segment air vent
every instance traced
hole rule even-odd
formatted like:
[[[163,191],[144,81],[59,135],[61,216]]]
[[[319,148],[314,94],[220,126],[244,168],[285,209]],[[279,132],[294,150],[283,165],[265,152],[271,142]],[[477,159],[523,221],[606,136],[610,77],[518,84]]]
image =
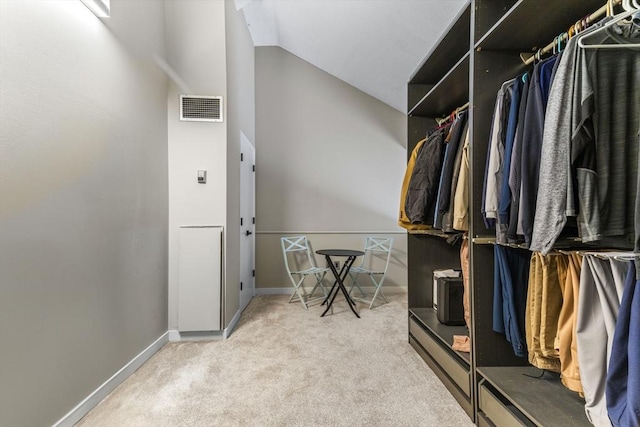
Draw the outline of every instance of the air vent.
[[[222,107],[222,96],[194,96],[180,95],[180,121],[187,121],[223,122]]]

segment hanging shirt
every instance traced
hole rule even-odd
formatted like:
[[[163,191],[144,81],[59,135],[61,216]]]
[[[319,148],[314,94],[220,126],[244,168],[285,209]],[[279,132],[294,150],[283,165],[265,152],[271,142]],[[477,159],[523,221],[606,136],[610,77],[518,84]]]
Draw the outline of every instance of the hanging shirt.
[[[504,118],[504,111],[509,109],[512,90],[510,89],[515,80],[504,82],[497,94],[488,148],[487,163],[485,170],[485,174],[483,194],[483,207],[482,212],[486,227],[489,228],[494,228],[498,212],[498,191],[502,176],[502,168],[504,153],[504,137],[506,134],[506,121]]]
[[[621,245],[633,246],[635,231],[635,202],[637,197],[638,153],[637,133],[640,126],[640,49],[579,49],[577,57],[578,65],[574,94],[574,104],[572,124],[571,161],[576,184],[579,204],[578,224],[581,238],[585,242],[600,240],[606,237],[619,236]],[[627,37],[631,27],[616,24],[593,34],[589,39],[590,44],[640,43],[640,37],[634,38]]]
[[[462,149],[462,160],[454,198],[454,208],[453,229],[461,231],[465,231],[469,230],[469,181],[470,177],[469,148],[469,130],[467,129],[464,142]]]
[[[509,185],[509,175],[511,168],[511,163],[513,147],[516,133],[521,94],[523,86],[522,78],[516,78],[512,87],[513,91],[512,93],[507,125],[507,130],[505,138],[504,153],[502,171],[502,177],[499,184],[498,207],[498,217],[496,231],[496,241],[500,243],[506,243],[507,228],[509,223],[509,216],[511,200],[511,191]]]
[[[451,182],[449,202],[449,207],[442,217],[442,230],[446,232],[454,232],[454,227],[453,225],[455,213],[455,197],[460,176],[462,163],[463,149],[468,132],[469,122],[467,120],[463,129],[458,147],[453,169],[454,171]]]
[[[521,94],[518,112],[518,120],[511,158],[508,184],[511,196],[509,211],[509,218],[507,234],[507,238],[509,242],[518,243],[519,241],[517,229],[520,204],[521,180],[522,162],[521,164],[524,139],[524,123],[526,116],[526,109],[531,78],[530,74],[527,73],[522,76],[524,83]]]
[[[577,40],[574,38],[569,40],[558,65],[556,73],[552,82],[547,106],[540,160],[538,194],[531,241],[530,250],[539,251],[545,254],[549,253],[567,221],[567,201],[569,180],[571,129],[571,105],[573,97],[573,85],[576,63]]]
[[[540,63],[539,72],[539,82],[541,93],[543,105],[547,106],[546,105],[548,101],[550,87],[555,67],[556,61],[559,56],[554,56]]]
[[[451,185],[455,171],[454,170],[459,145],[462,138],[467,119],[468,112],[464,111],[453,123],[452,128],[451,137],[447,144],[442,171],[439,183],[438,193],[436,205],[434,212],[435,222],[434,220],[434,227],[442,229],[442,222],[443,216],[449,209],[451,193]]]
[[[525,244],[529,248],[533,231],[534,218],[536,207],[541,151],[543,139],[544,125],[544,118],[546,107],[546,99],[544,92],[544,86],[541,81],[545,65],[557,63],[555,57],[535,65],[527,97],[526,113],[523,125],[523,141],[521,157],[521,188],[520,192],[521,200],[518,213],[519,233],[524,236]]]

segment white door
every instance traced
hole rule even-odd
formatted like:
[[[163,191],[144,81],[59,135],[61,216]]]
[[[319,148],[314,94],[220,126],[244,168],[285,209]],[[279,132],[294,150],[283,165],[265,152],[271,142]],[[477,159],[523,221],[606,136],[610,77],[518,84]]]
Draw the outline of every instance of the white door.
[[[240,208],[241,219],[240,252],[240,311],[244,310],[254,295],[255,279],[255,162],[255,149],[246,136],[241,131],[241,168],[240,189],[241,193]]]

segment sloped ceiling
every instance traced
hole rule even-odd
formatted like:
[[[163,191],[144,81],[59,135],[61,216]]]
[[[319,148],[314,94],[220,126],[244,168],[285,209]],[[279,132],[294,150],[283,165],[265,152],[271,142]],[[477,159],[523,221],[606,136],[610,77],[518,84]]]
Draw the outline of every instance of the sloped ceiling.
[[[236,0],[236,8],[243,10],[248,27],[255,46],[278,46],[400,111],[406,114],[406,83],[432,47],[463,7],[467,0]]]

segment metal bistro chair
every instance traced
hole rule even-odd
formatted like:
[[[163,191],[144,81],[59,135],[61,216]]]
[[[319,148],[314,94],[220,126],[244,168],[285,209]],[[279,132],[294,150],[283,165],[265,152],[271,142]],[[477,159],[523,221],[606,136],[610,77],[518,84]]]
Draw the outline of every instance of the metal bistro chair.
[[[282,237],[281,241],[286,270],[289,277],[293,285],[294,290],[288,302],[292,302],[296,296],[307,310],[310,303],[325,299],[327,295],[327,291],[323,284],[324,277],[330,268],[321,268],[316,266],[314,257],[312,253],[310,244],[306,236],[296,236],[294,237]],[[306,294],[303,283],[308,276],[315,277],[315,283],[310,294]],[[324,296],[311,299],[319,286],[322,291]]]
[[[365,254],[362,258],[362,262],[360,266],[352,267],[349,273],[352,283],[349,291],[350,295],[356,286],[362,295],[362,297],[352,297],[361,302],[369,303],[370,310],[379,295],[385,302],[388,302],[386,298],[381,291],[381,287],[384,281],[388,267],[393,243],[393,238],[379,238],[368,236],[365,241],[365,245],[364,250]],[[374,294],[370,301],[362,298],[367,296],[358,283],[358,275],[363,274],[368,275],[375,288]]]

